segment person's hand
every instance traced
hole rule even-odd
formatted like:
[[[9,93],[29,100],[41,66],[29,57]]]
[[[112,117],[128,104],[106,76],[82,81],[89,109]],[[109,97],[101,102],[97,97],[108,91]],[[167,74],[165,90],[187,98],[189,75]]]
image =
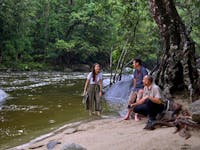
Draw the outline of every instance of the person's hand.
[[[146,96],[144,97],[138,101],[138,104],[143,104],[149,97],[150,96]]]
[[[147,99],[149,99],[149,96],[145,96],[144,98],[143,96],[144,101]]]
[[[87,93],[85,90],[83,93],[83,95],[84,97]]]
[[[102,92],[100,90],[99,95],[101,98],[102,96]]]
[[[137,104],[138,103],[134,103],[130,104],[131,108],[135,107]]]
[[[135,87],[133,85],[132,90],[133,91],[135,91]]]

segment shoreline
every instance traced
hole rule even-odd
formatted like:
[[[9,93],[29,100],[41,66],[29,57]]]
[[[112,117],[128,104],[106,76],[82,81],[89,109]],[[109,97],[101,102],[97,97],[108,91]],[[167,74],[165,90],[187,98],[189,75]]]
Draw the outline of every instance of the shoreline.
[[[28,142],[27,142],[23,144],[21,144],[17,146],[6,149],[9,150],[23,149],[23,148],[33,144],[35,144],[41,141],[52,137],[52,136],[56,136],[55,135],[60,133],[61,132],[70,128],[75,128],[80,125],[83,124],[97,120],[102,119],[104,118],[100,118],[97,116],[92,116],[91,118],[78,121],[78,120],[74,122],[67,123],[60,127],[59,127],[56,129],[50,132],[48,132],[44,134],[39,135],[39,136],[34,138]],[[107,118],[106,116],[105,118]]]
[[[200,149],[200,145],[199,141],[200,137],[200,133],[198,132],[192,133],[192,137],[186,140],[177,134],[173,134],[175,127],[167,128],[164,127],[153,130],[154,131],[144,130],[143,128],[146,122],[146,118],[143,118],[140,122],[135,122],[133,119],[129,120],[123,120],[123,118],[116,117],[102,116],[102,119],[92,120],[88,120],[67,124],[50,133],[46,134],[34,139],[27,143],[8,149],[11,150],[27,150],[32,149],[43,150],[48,149],[47,146],[50,143],[54,143],[54,150],[61,150],[66,144],[70,144],[74,143],[80,145],[88,150],[100,150],[104,149],[113,150],[126,150],[130,149],[147,150],[157,150],[161,149],[164,150],[191,149],[198,150]]]

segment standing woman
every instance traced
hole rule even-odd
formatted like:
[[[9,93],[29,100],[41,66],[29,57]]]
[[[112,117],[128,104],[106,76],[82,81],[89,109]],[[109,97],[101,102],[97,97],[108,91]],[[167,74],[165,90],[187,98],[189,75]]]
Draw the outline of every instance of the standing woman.
[[[100,66],[98,63],[95,63],[92,68],[92,72],[91,72],[88,74],[84,89],[84,95],[86,95],[88,91],[88,101],[86,103],[86,109],[89,110],[89,115],[92,115],[92,113],[97,113],[98,117],[99,116],[101,115],[102,107],[101,101],[102,93],[102,73],[99,71],[101,71]]]

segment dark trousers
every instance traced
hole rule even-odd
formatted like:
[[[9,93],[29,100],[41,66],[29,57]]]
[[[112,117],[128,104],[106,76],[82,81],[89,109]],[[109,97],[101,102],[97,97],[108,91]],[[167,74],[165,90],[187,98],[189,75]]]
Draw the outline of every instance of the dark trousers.
[[[145,103],[135,106],[133,110],[136,114],[137,113],[147,116],[149,116],[150,121],[151,120],[155,120],[158,113],[161,113],[164,109],[164,105],[162,104],[157,104],[153,102],[149,99],[148,98],[145,102]]]

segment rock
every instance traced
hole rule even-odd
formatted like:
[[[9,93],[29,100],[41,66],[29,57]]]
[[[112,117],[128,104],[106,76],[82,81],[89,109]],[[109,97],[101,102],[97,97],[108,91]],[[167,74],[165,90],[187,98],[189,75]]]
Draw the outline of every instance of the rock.
[[[74,128],[70,128],[66,130],[65,133],[66,134],[71,134],[76,132],[78,130]]]
[[[192,114],[192,120],[196,122],[200,123],[200,111],[197,112]]]
[[[192,117],[192,120],[196,122],[200,123],[200,100],[198,100],[190,104],[189,109],[191,113]]]
[[[8,96],[8,94],[2,90],[0,88],[0,103],[4,101]]]
[[[73,65],[71,66],[73,71],[76,72],[89,72],[90,70],[90,66],[85,64],[76,64],[78,65]]]
[[[73,72],[73,70],[69,68],[65,67],[64,70],[64,72]]]
[[[54,149],[54,148],[57,144],[61,144],[61,142],[55,141],[50,141],[47,145],[47,149],[50,150]]]
[[[63,146],[62,150],[87,150],[87,149],[79,145],[74,143],[69,143],[71,144],[67,144]]]
[[[33,146],[35,147],[29,147],[29,149],[37,149],[43,147],[45,145],[41,144],[43,145]]]
[[[131,73],[132,75],[133,71],[133,68],[127,67],[125,67],[123,71],[125,74],[130,74]]]

